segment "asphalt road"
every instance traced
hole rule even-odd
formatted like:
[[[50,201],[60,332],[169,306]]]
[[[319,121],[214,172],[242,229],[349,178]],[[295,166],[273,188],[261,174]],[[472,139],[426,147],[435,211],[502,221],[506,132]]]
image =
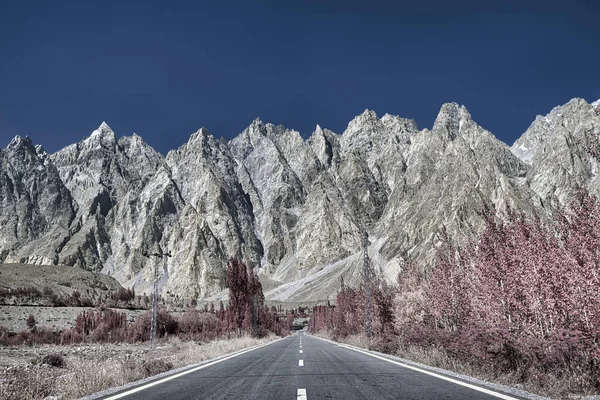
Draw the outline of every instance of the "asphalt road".
[[[336,399],[348,400],[355,399],[474,399],[499,399],[496,396],[400,366],[302,333],[293,336],[201,369],[147,388],[138,387],[136,392],[126,395],[131,389],[115,394],[129,400],[174,399]]]

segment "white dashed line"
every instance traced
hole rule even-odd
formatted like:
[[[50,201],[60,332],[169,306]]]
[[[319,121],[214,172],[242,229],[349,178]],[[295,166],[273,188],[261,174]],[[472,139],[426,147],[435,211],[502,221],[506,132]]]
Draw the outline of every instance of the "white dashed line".
[[[299,353],[302,354],[303,352],[303,350],[299,350]]]
[[[303,360],[299,360],[299,366],[304,366],[304,361]]]
[[[297,392],[297,400],[307,400],[306,389],[298,389]]]

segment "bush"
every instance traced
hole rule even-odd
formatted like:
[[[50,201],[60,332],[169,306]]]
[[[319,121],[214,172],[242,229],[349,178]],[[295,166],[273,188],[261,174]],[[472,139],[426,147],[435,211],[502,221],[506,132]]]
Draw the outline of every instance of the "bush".
[[[119,288],[114,297],[117,301],[125,302],[129,302],[131,300],[135,298],[135,293],[132,289],[128,289],[130,290],[120,287],[122,288]]]
[[[200,312],[196,309],[190,308],[179,318],[178,327],[179,332],[185,339],[202,340],[211,340],[217,337],[222,332],[223,326],[222,322],[215,314],[204,312]]]
[[[84,341],[84,336],[79,332],[75,329],[67,329],[61,332],[60,340],[60,344],[63,345],[81,343]]]
[[[370,349],[383,353],[392,354],[396,354],[398,350],[399,345],[399,341],[397,336],[393,332],[386,330],[381,335],[377,335],[370,347]]]
[[[61,368],[65,366],[65,362],[63,357],[59,354],[53,353],[44,356],[41,360],[41,364],[49,365],[53,367],[56,367]]]
[[[160,359],[153,359],[151,360],[146,360],[142,363],[142,367],[145,377],[150,377],[170,370],[173,368],[173,364],[171,362]]]
[[[152,317],[152,312],[151,310],[139,316],[131,326],[129,333],[129,339],[132,341],[145,341],[149,340]],[[164,308],[159,308],[158,312],[157,327],[157,338],[167,335],[172,335],[177,333],[178,329],[178,324],[176,319]]]
[[[30,314],[27,319],[26,322],[27,327],[32,331],[35,330],[36,325],[37,323],[33,315],[31,314]]]

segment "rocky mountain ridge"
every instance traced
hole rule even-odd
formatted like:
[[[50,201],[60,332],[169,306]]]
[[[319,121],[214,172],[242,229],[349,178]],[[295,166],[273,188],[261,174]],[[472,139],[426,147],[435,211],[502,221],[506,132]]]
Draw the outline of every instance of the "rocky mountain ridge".
[[[87,138],[50,155],[28,138],[16,137],[0,154],[0,262],[72,265],[109,274],[125,286],[136,286],[136,292],[149,291],[155,262],[143,256],[143,251],[169,251],[172,256],[161,267],[160,289],[169,296],[217,299],[225,288],[224,265],[230,255],[241,257],[257,268],[269,300],[314,301],[333,296],[342,275],[348,284],[360,282],[362,234],[366,230],[370,237],[369,255],[377,272],[392,280],[405,260],[414,258],[425,268],[431,265],[442,227],[459,243],[482,230],[480,211],[492,205],[500,214],[510,208],[541,214],[549,213],[553,204],[565,203],[574,189],[585,184],[595,195],[600,192],[597,170],[600,150],[600,101],[590,104],[576,98],[543,116],[538,116],[529,128],[510,148],[476,123],[463,105],[444,103],[431,129],[420,130],[413,120],[387,114],[380,118],[369,109],[352,120],[341,135],[318,126],[307,140],[296,131],[257,120],[228,143],[203,128],[192,135],[187,143],[163,157],[136,135],[118,139],[105,122]]]

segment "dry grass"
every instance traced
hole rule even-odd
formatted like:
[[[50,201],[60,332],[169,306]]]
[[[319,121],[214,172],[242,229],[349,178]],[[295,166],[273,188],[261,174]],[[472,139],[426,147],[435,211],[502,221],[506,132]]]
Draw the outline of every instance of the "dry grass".
[[[56,396],[62,399],[74,399],[161,373],[176,368],[186,366],[273,340],[275,336],[260,339],[242,337],[205,343],[183,342],[177,338],[170,339],[151,350],[145,345],[132,345],[44,346],[38,349],[39,357],[5,367],[0,373],[0,399],[42,399],[47,396]],[[64,368],[53,367],[39,362],[45,354],[62,354],[65,362]],[[25,357],[32,354],[24,351]]]

